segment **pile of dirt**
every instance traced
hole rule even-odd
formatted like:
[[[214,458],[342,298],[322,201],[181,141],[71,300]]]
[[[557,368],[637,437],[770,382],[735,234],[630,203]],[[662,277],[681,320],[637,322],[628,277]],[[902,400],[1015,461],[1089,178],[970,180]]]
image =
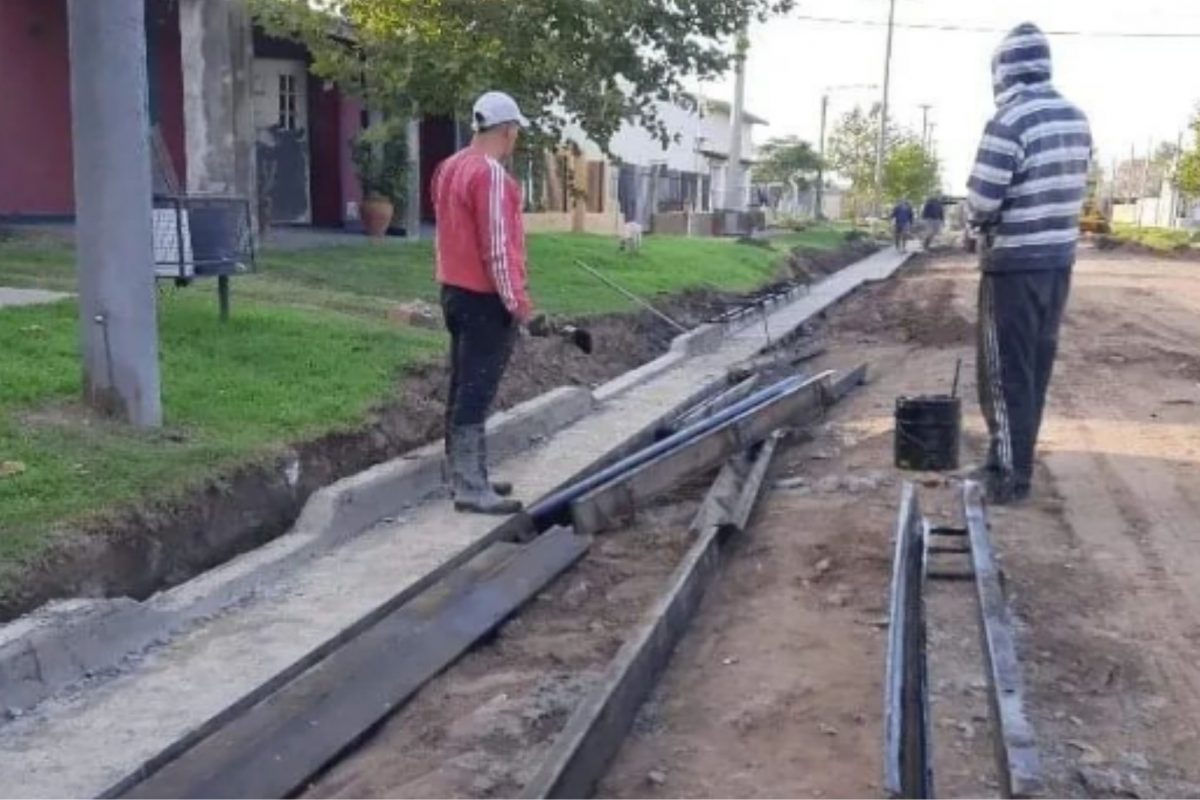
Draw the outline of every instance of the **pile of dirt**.
[[[833,331],[845,334],[859,334],[862,341],[895,340],[922,347],[946,348],[969,344],[975,340],[975,324],[968,311],[956,301],[956,286],[953,280],[930,275],[922,280],[893,283],[880,293],[860,294],[849,299],[831,315],[830,325]]]

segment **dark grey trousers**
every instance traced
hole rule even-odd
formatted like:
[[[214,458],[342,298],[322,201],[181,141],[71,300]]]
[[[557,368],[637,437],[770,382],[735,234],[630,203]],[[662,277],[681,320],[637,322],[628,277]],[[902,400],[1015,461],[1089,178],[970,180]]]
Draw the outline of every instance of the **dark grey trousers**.
[[[446,407],[446,430],[447,448],[452,428],[484,424],[516,342],[517,325],[497,295],[476,293],[452,286],[442,286],[441,300],[446,326],[451,337],[449,357],[450,384]]]
[[[987,467],[1015,491],[1027,491],[1031,483],[1036,445],[1057,350],[1059,331],[1070,288],[1071,272],[1069,268],[1037,271],[983,272],[980,283],[977,367],[980,405],[990,433]]]

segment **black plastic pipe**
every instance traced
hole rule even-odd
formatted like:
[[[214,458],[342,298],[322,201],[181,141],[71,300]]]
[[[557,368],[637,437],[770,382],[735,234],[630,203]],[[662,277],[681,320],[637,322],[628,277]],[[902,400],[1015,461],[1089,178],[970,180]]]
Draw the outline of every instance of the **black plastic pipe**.
[[[716,429],[753,411],[777,397],[795,390],[815,379],[808,376],[792,376],[762,389],[720,411],[634,453],[604,469],[586,476],[554,492],[529,508],[528,513],[538,531],[542,531],[559,524],[570,524],[570,505],[584,495],[661,455],[665,454],[699,436]]]

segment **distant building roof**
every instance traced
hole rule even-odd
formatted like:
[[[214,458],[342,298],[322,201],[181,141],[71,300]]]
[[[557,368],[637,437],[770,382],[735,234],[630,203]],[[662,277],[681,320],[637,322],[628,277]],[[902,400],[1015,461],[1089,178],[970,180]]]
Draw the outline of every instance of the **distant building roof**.
[[[700,96],[688,92],[687,96],[699,105],[701,109],[719,112],[728,115],[732,115],[732,107],[728,101]],[[768,120],[747,110],[743,109],[743,120],[747,123],[753,125],[769,125]]]

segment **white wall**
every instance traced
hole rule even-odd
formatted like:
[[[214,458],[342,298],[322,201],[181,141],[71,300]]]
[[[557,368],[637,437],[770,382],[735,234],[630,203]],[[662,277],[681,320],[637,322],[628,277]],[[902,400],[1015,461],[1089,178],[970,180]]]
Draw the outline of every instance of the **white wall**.
[[[625,122],[610,141],[610,150],[625,163],[643,166],[665,164],[668,169],[704,173],[708,171],[708,159],[698,153],[700,148],[724,154],[728,152],[731,124],[728,114],[720,111],[708,110],[702,115],[670,103],[659,103],[658,112],[668,129],[678,139],[664,148],[659,140],[639,125]],[[589,159],[597,160],[602,158],[602,151],[576,124],[564,129],[564,138],[577,143]],[[756,126],[744,122],[743,131],[743,159],[753,159],[755,151],[752,137]]]

